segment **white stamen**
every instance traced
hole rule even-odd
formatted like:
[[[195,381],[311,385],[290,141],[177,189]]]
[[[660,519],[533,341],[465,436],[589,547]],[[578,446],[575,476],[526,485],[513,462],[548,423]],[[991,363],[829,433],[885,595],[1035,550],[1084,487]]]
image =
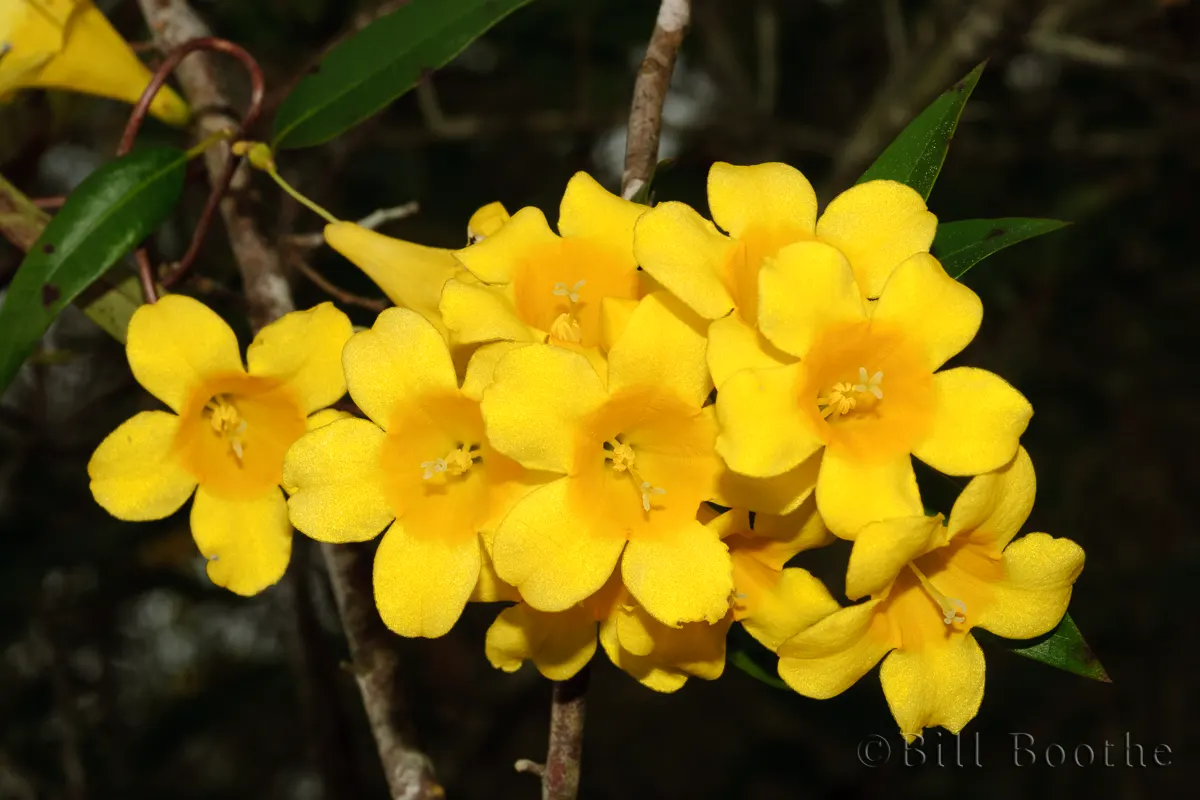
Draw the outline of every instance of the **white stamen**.
[[[448,467],[447,462],[442,457],[434,460],[422,462],[421,467],[423,470],[423,479],[428,480],[432,479],[435,475],[446,471]]]
[[[658,496],[665,495],[666,491],[664,488],[654,486],[647,481],[643,481],[640,486],[643,509],[648,513],[651,509],[651,498],[653,494]]]
[[[565,282],[556,282],[552,293],[556,296],[567,297],[572,304],[577,304],[580,300],[580,290],[586,285],[586,280],[578,280],[570,289]]]
[[[966,609],[965,604],[961,599],[949,597],[945,600],[952,608],[943,608],[944,618],[943,622],[947,625],[954,623],[966,622]],[[953,616],[949,613],[953,611]]]

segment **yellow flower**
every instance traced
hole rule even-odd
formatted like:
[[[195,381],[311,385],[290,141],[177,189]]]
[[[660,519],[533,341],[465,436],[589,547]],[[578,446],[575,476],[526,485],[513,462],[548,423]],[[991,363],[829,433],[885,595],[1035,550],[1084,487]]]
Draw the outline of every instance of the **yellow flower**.
[[[747,167],[715,162],[708,177],[708,197],[712,218],[728,236],[684,203],[662,203],[637,221],[634,252],[644,271],[710,321],[708,361],[717,388],[741,368],[777,366],[788,359],[755,331],[760,296],[759,271],[784,248],[797,242],[820,241],[839,251],[850,265],[864,298],[877,298],[892,271],[909,256],[928,251],[938,223],[917,191],[893,181],[872,181],[852,187],[832,201],[818,220],[816,195],[806,177],[786,164],[769,163]]]
[[[1051,631],[1066,612],[1074,583],[1084,566],[1084,551],[1072,541],[1032,532],[1012,542],[1033,506],[1035,483],[1033,465],[1022,448],[1011,462],[996,472],[974,478],[956,501],[947,526],[937,517],[917,516],[874,523],[858,534],[845,582],[848,597],[871,596],[869,601],[837,611],[782,645],[779,673],[796,692],[823,700],[847,689],[882,659],[881,679],[885,696],[902,733],[909,737],[938,724],[957,734],[977,713],[984,691],[985,661],[970,630],[977,626],[1005,638],[1028,639]]]
[[[284,465],[284,485],[290,490],[290,518],[297,529],[320,541],[340,543],[370,540],[387,527],[374,562],[375,600],[387,627],[404,636],[438,637],[450,631],[479,582],[486,556],[479,537],[491,530],[512,504],[538,478],[493,449],[485,438],[478,399],[506,345],[480,349],[472,358],[460,388],[446,343],[431,324],[408,308],[382,311],[371,329],[354,334],[344,348],[343,363],[350,395],[369,419],[343,419],[304,436],[289,449]]]
[[[815,509],[815,501],[811,497],[798,510],[787,516],[755,515],[752,527],[749,514],[743,509],[728,510],[707,524],[717,531],[729,549],[732,561],[734,590],[733,615],[754,638],[773,651],[786,640],[836,610],[838,605],[821,582],[802,568],[785,568],[786,562],[796,554],[828,544],[832,538]]]
[[[140,521],[164,518],[179,509],[195,490],[190,527],[213,582],[241,595],[253,595],[281,579],[290,558],[292,532],[280,483],[284,453],[307,430],[336,418],[339,412],[324,409],[346,393],[339,355],[352,330],[349,320],[328,302],[306,312],[293,312],[262,329],[246,352],[248,371],[243,365],[235,335],[220,317],[199,302],[180,295],[168,295],[155,304],[139,307],[130,321],[126,351],[137,381],[176,413],[153,411],[139,413],[116,429],[98,447],[87,466],[94,498],[118,519]]]
[[[634,223],[648,209],[608,193],[593,179],[581,171],[569,181],[560,207],[559,235],[551,231],[540,209],[523,207],[497,231],[455,254],[476,280],[453,279],[445,284],[440,305],[442,316],[458,342],[467,343],[500,340],[542,342],[596,349],[602,342],[602,301],[606,298],[634,300],[642,295],[632,248]]]
[[[836,535],[849,539],[868,522],[923,513],[909,454],[950,475],[975,475],[999,468],[1012,458],[1033,411],[1022,394],[990,372],[964,366],[934,373],[973,339],[982,319],[982,304],[972,291],[950,278],[933,256],[918,253],[895,269],[874,304],[863,301],[851,267],[840,251],[821,242],[801,242],[784,248],[760,270],[759,328],[778,348],[801,361],[771,368],[743,370],[731,376],[719,390],[716,406],[722,430],[716,447],[733,471],[752,477],[771,477],[799,469],[807,462],[819,461],[816,491],[818,510]]]
[[[91,0],[4,0],[0,5],[0,99],[21,88],[45,88],[64,89],[136,103],[151,79],[151,74]],[[157,94],[150,107],[151,113],[169,124],[182,125],[188,121],[190,112],[185,102],[165,85]]]
[[[668,627],[647,614],[630,595],[615,572],[600,591],[563,612],[541,612],[523,602],[500,613],[486,635],[485,651],[493,667],[514,673],[527,659],[547,678],[562,681],[574,675],[590,661],[596,650],[597,636],[612,662],[647,687],[660,692],[672,692],[682,687],[690,675],[713,681],[722,674],[725,662],[725,641],[733,616],[729,613],[716,623],[692,622],[678,628]]]
[[[661,291],[643,298],[608,355],[607,376],[602,376],[585,356],[557,346],[536,344],[515,347],[496,366],[495,381],[484,393],[482,407],[490,444],[528,468],[556,473],[556,478],[519,501],[496,531],[493,554],[499,577],[517,588],[527,603],[541,611],[564,611],[601,589],[620,560],[625,585],[648,613],[669,626],[702,619],[713,623],[725,615],[732,586],[730,558],[718,535],[695,520],[699,503],[714,497],[720,464],[713,450],[716,430],[711,408],[702,407],[712,387],[704,363],[704,339],[688,310]]]

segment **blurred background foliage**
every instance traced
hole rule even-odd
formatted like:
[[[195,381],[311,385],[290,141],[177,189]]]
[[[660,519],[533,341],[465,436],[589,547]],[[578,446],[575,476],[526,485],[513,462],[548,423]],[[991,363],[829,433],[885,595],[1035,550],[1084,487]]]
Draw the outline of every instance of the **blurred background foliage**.
[[[1003,252],[966,277],[985,302],[984,328],[962,360],[1003,374],[1030,397],[1037,412],[1025,440],[1039,471],[1039,498],[1029,528],[1075,538],[1089,554],[1071,612],[1114,679],[1112,685],[1089,682],[990,648],[987,694],[975,723],[984,767],[865,768],[855,755],[858,742],[874,732],[898,741],[874,674],[839,698],[819,703],[765,686],[732,669],[714,684],[694,679],[676,695],[655,695],[598,659],[590,691],[583,797],[957,797],[1061,796],[1168,797],[1195,783],[1196,623],[1186,616],[1200,563],[1200,544],[1189,511],[1198,473],[1194,330],[1200,283],[1195,253],[1196,179],[1200,172],[1200,4],[1187,0],[740,0],[698,0],[667,110],[662,154],[676,159],[656,184],[656,195],[704,206],[704,178],[711,161],[787,161],[808,173],[825,201],[850,182],[911,116],[981,59],[991,61],[964,117],[929,206],[941,217],[1046,216],[1074,221],[1070,229]],[[0,406],[0,798],[299,798],[373,798],[386,793],[345,655],[320,563],[300,536],[288,580],[248,601],[210,586],[188,532],[185,511],[162,523],[131,525],[109,519],[90,499],[84,465],[95,446],[117,423],[153,402],[133,383],[119,348],[78,313],[67,313]],[[658,6],[649,0],[537,0],[373,121],[325,147],[282,155],[281,167],[302,191],[347,220],[415,199],[422,209],[385,232],[430,245],[462,246],[469,212],[491,200],[542,207],[553,220],[566,179],[581,168],[617,185],[631,84]],[[473,605],[453,633],[437,641],[397,641],[414,726],[451,797],[536,797],[536,780],[512,771],[513,760],[544,753],[549,687],[529,666],[512,677],[492,670],[483,655],[483,633],[497,609]],[[37,93],[0,109],[0,172],[32,195],[63,194],[112,153],[128,109],[101,100]],[[250,48],[266,68],[275,103],[332,40],[379,7],[379,0],[194,0],[215,31]],[[1012,731],[1067,748],[1116,742],[1114,762],[1124,764],[1124,740],[1172,747],[1170,767],[1012,767]],[[222,234],[214,232],[188,290],[240,320],[236,275]],[[264,224],[278,236],[319,230],[319,221],[256,178]],[[179,255],[207,190],[199,178],[156,248]],[[380,296],[359,272],[328,250],[317,250],[310,265],[351,292]],[[135,2],[99,3],[134,42],[148,37]],[[299,272],[292,281],[302,307],[328,298]],[[928,503],[948,511],[955,486],[929,484]],[[20,254],[0,243],[0,285],[8,283]],[[148,125],[145,141],[177,135]],[[954,742],[942,732],[947,764]]]

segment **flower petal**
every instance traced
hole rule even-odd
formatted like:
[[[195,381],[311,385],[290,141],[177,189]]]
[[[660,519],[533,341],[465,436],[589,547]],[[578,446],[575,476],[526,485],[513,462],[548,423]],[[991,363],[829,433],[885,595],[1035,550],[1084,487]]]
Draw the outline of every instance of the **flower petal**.
[[[983,653],[970,633],[927,642],[921,649],[913,651],[896,650],[884,660],[880,675],[884,693],[891,711],[905,737],[919,736],[924,728],[940,725],[956,735],[976,715],[983,697],[985,680],[985,662]]]
[[[1032,462],[1025,448],[1018,446],[1016,456],[1000,469],[974,477],[963,490],[955,502],[949,520],[951,536],[965,533],[998,555],[1015,536],[1031,514],[1036,493],[1036,476]]]
[[[467,229],[468,241],[474,243],[495,234],[510,220],[511,216],[503,204],[498,201],[494,201],[474,211],[468,222]]]
[[[454,342],[461,344],[500,341],[514,341],[531,342],[543,338],[521,320],[516,309],[502,287],[482,284],[470,284],[455,278],[446,283],[440,300],[439,310],[446,327],[451,333]]]
[[[801,464],[823,446],[823,442],[799,408],[796,396],[801,364],[797,363],[781,368],[742,371],[729,378],[717,394],[716,409],[720,427],[716,448],[732,470],[743,475],[754,477],[772,477],[785,473]]]
[[[615,615],[603,620],[600,627],[600,642],[612,663],[646,687],[662,693],[668,693],[676,691],[686,683],[688,675],[680,671],[661,668],[650,657],[634,655],[623,648],[620,644],[617,631],[617,619]]]
[[[386,431],[398,407],[430,393],[455,393],[459,387],[451,357],[444,340],[434,327],[417,313],[408,309],[392,308],[380,313],[371,329],[355,333],[345,345],[342,358],[350,394],[361,410]]]
[[[366,420],[353,418],[337,421],[304,435],[291,446],[285,458],[283,468],[283,485],[290,494],[289,509],[292,522],[298,530],[319,541],[338,543],[364,541],[374,538],[396,517],[396,510],[389,504],[384,490],[381,450],[386,435],[376,425]]]
[[[498,602],[505,601],[520,602],[521,598],[518,591],[513,587],[501,580],[496,573],[485,534],[481,534],[481,566],[478,580],[470,598],[471,602]]]
[[[821,581],[802,568],[788,568],[783,570],[772,585],[747,585],[744,581],[737,584],[738,597],[739,620],[748,633],[770,650],[777,651],[783,643],[827,616],[839,611],[839,605]]]
[[[639,303],[637,300],[608,296],[601,299],[601,346],[606,352],[610,350],[623,333]]]
[[[775,258],[766,260],[759,273],[759,303],[758,326],[767,339],[784,351],[798,357],[804,357],[820,334],[833,324],[858,322],[866,318],[864,304],[849,264],[838,250],[822,242],[808,241],[789,245],[780,250]]]
[[[236,336],[226,323],[208,307],[189,297],[171,294],[161,298],[157,303],[140,305],[130,320],[126,348],[131,369],[136,380],[152,394],[178,413],[183,409],[193,390],[209,377],[221,373],[240,373],[244,371]]]
[[[904,332],[905,337],[916,344],[927,357],[930,371],[936,370],[970,343],[980,327],[983,311],[982,302],[972,290],[950,277],[934,257],[921,253],[907,260],[898,267],[886,284],[872,313],[872,321],[891,323]]]
[[[1043,533],[1030,533],[1016,540],[1004,550],[1005,579],[989,585],[993,595],[974,617],[974,624],[1000,636],[1012,639],[1027,639],[1047,633],[1058,624],[1066,612],[1074,584],[1083,569],[1085,558],[1083,549],[1069,539],[1052,537]]]
[[[713,319],[723,317],[734,308],[734,301],[725,283],[726,266],[739,245],[719,233],[712,224],[687,205],[677,202],[665,202],[653,208],[639,219],[635,228],[634,251],[637,261],[647,273],[704,318]]]
[[[480,280],[492,284],[506,284],[512,282],[527,255],[533,248],[557,243],[560,239],[549,227],[544,215],[538,208],[526,207],[517,211],[506,224],[497,231],[476,244],[453,252],[461,264]]]
[[[602,518],[606,510],[587,507],[570,501],[572,479],[563,477],[535,490],[518,502],[496,530],[493,547],[493,556],[497,574],[505,581],[518,588],[524,600],[536,609],[549,612],[566,610],[599,590],[611,576],[625,543],[624,539],[613,534]]]
[[[849,260],[864,297],[878,298],[892,271],[910,256],[928,251],[936,233],[937,219],[927,208],[919,193],[907,186],[893,181],[870,181],[850,188],[833,199],[817,222],[816,233],[818,238],[838,248]]]
[[[481,544],[477,534],[457,531],[436,535],[416,534],[407,530],[402,519],[398,520],[385,532],[375,556],[373,571],[375,600],[382,620],[389,629],[402,636],[436,638],[448,632],[458,620],[478,580],[481,563]]]
[[[845,691],[875,666],[893,646],[886,622],[876,611],[879,601],[871,601],[835,611],[779,646],[779,676],[794,690],[800,694],[817,699],[828,699]]]
[[[87,466],[91,491],[97,503],[116,518],[128,521],[141,521],[161,519],[173,513],[183,505],[196,487],[197,480],[185,468],[175,454],[174,443],[180,424],[179,417],[163,411],[140,412],[118,427],[104,439],[93,454]]]
[[[624,389],[651,386],[671,392],[697,407],[702,406],[712,389],[705,357],[706,343],[702,319],[671,295],[663,292],[649,295],[641,300],[626,326],[621,338],[612,346],[608,358],[608,389],[612,395]]]
[[[715,385],[718,389],[733,374],[743,369],[765,369],[783,366],[792,362],[792,358],[777,348],[757,330],[745,322],[737,312],[713,321],[708,328],[708,341],[706,353],[707,363]]]
[[[325,226],[324,239],[334,249],[358,267],[398,306],[415,311],[444,332],[438,310],[438,304],[443,286],[462,268],[449,249],[428,247],[383,235],[351,222],[339,222]]]
[[[608,395],[600,378],[585,356],[551,345],[531,345],[512,351],[496,365],[493,384],[485,391],[481,405],[489,440],[496,449],[528,468],[566,473],[573,468],[577,435],[581,421],[607,400]]]
[[[332,408],[325,408],[307,417],[305,421],[306,427],[306,431],[312,431],[325,426],[341,419],[354,419],[353,415],[347,412]]]
[[[876,597],[885,591],[907,564],[930,550],[945,544],[948,534],[940,516],[919,515],[870,522],[857,533],[847,569],[845,589],[846,596],[854,600],[870,595]]]
[[[788,515],[795,511],[815,491],[823,450],[818,450],[792,469],[770,478],[751,478],[726,469],[721,472],[718,481],[717,493],[713,501],[724,506],[746,508],[765,515]]]
[[[793,557],[799,553],[825,546],[835,540],[816,511],[815,498],[810,497],[799,509],[786,515],[756,514],[754,521],[753,530],[734,547],[738,552],[752,555],[755,559],[777,572]]]
[[[586,172],[577,172],[568,182],[560,207],[558,230],[563,237],[578,237],[595,239],[605,243],[624,256],[629,266],[636,266],[633,256],[633,237],[635,224],[640,217],[649,210],[648,206],[631,202],[609,192]]]
[[[976,475],[1000,468],[1012,460],[1033,413],[1032,407],[1023,395],[1001,378],[992,373],[977,368],[959,367],[934,374],[932,383],[934,404],[930,418],[930,427],[924,440],[913,446],[914,455],[937,470],[950,475]]]
[[[910,457],[906,454],[880,463],[863,463],[855,461],[827,448],[821,465],[816,492],[818,508],[830,530],[840,538],[853,540],[859,531],[870,522],[901,517],[922,515],[923,509]]]
[[[733,589],[730,557],[727,548],[715,531],[708,529],[697,521],[692,520],[676,528],[655,530],[630,540],[622,561],[622,576],[626,587],[651,616],[673,628],[687,622],[704,621],[714,624],[728,612],[730,595]]]
[[[478,402],[482,399],[483,392],[493,382],[496,365],[507,355],[515,349],[525,346],[525,343],[503,341],[484,345],[475,351],[468,362],[461,391],[465,396]]]
[[[330,405],[346,394],[346,384],[341,359],[343,347],[352,334],[352,327],[348,317],[327,301],[307,311],[292,312],[261,329],[247,350],[248,371],[253,376],[278,378],[286,383],[306,415]]]
[[[577,674],[592,658],[597,646],[597,622],[582,606],[575,606],[563,612],[553,613],[540,612],[523,603],[502,611],[487,632],[484,651],[494,668],[515,672],[525,660],[532,660],[542,675],[551,680],[563,681]]]
[[[797,229],[811,236],[815,230],[817,211],[817,197],[809,181],[798,169],[782,163],[766,163],[750,166],[739,166],[717,161],[710,168],[707,185],[708,200],[713,221],[734,238],[739,238],[751,227],[774,229]]]
[[[283,493],[278,487],[273,487],[261,497],[253,500],[230,500],[219,498],[200,486],[197,490],[191,513],[191,530],[200,552],[208,559],[207,572],[213,583],[243,596],[253,595],[278,582],[284,574],[290,559],[293,534]]]

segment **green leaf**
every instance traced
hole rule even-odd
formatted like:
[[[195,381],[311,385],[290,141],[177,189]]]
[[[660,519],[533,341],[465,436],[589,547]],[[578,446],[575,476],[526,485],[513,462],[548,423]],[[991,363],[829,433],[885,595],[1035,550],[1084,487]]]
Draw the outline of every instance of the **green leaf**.
[[[939,224],[931,252],[942,264],[947,273],[952,277],[959,278],[976,264],[991,255],[1016,243],[1058,230],[1070,224],[1059,220],[1027,218],[1000,218],[956,221]]]
[[[0,392],[9,384],[20,367],[59,312],[145,238],[170,215],[182,192],[188,154],[176,148],[156,148],[137,151],[100,168],[84,180],[46,227],[24,259],[13,280],[0,311]]]
[[[787,684],[778,677],[777,672],[778,657],[747,633],[740,624],[732,628],[727,640],[727,662],[752,677],[774,688],[791,691]]]
[[[1023,642],[1013,642],[996,637],[1005,646],[1018,655],[1094,680],[1111,683],[1108,674],[1082,636],[1070,615],[1066,613],[1056,629],[1041,637]]]
[[[305,77],[281,104],[275,120],[273,146],[277,149],[301,148],[325,143],[369,118],[415,86],[423,75],[448,63],[473,41],[529,0],[412,0],[394,12],[379,19],[330,51],[315,72]]]
[[[103,279],[93,284],[76,302],[90,319],[119,342],[125,343],[129,322],[134,312],[143,302],[140,280],[137,275],[132,275],[114,284],[109,284]]]
[[[985,61],[940,96],[906,127],[859,179],[858,183],[881,179],[890,179],[910,186],[927,199],[940,172],[963,109],[978,81],[986,65]]]

